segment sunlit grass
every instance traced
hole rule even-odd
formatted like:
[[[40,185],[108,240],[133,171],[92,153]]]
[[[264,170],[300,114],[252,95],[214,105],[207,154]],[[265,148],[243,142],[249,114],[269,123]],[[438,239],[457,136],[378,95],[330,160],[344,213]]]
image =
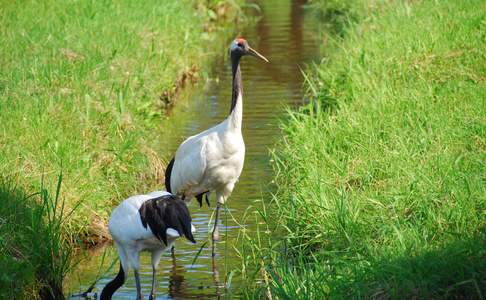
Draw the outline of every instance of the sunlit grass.
[[[221,53],[234,29],[233,23],[239,18],[241,0],[125,1],[47,1],[4,2],[0,10],[0,172],[4,180],[0,182],[0,299],[61,299],[63,281],[72,264],[73,246],[83,242],[90,243],[107,236],[106,219],[113,206],[128,195],[161,186],[163,180],[164,158],[154,150],[158,136],[164,132],[159,128],[169,102],[175,100],[179,88],[203,76],[216,53]],[[62,168],[62,190],[58,173]]]
[[[27,189],[37,187],[43,174],[48,181],[53,180],[62,163],[65,172],[63,193],[68,206],[83,199],[82,206],[68,225],[75,236],[86,237],[104,235],[103,223],[115,202],[129,194],[155,187],[163,181],[164,158],[153,150],[161,131],[155,130],[164,116],[167,95],[171,95],[182,78],[192,79],[200,69],[208,66],[216,51],[222,51],[233,28],[226,23],[235,19],[239,1],[28,1],[3,3],[0,13],[0,143],[2,150],[0,157],[0,172],[7,176],[16,176]]]
[[[359,16],[359,24],[346,27],[342,40],[337,37],[330,47],[337,47],[307,75],[311,103],[299,111],[289,112],[287,121],[283,123],[284,139],[279,145],[274,156],[278,192],[268,209],[277,222],[274,235],[283,237],[275,249],[274,240],[262,245],[245,241],[254,258],[264,266],[263,270],[271,279],[258,293],[264,294],[266,286],[273,295],[283,299],[359,298],[439,298],[443,297],[482,298],[486,289],[486,238],[484,234],[486,223],[486,79],[485,50],[486,15],[482,1],[417,1],[411,2],[389,1],[377,4],[373,1],[363,1],[370,4],[370,12]]]

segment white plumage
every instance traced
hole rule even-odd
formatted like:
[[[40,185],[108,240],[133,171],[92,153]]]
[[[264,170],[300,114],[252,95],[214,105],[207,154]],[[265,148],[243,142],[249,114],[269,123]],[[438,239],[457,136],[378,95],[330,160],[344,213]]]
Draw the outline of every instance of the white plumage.
[[[220,124],[198,134],[190,137],[182,143],[176,153],[173,167],[171,175],[171,188],[179,194],[184,196],[186,200],[191,200],[194,196],[208,191],[212,191],[216,192],[217,202],[223,204],[232,191],[234,186],[240,175],[243,167],[245,154],[245,146],[241,131],[242,107],[242,97],[240,93],[237,106],[228,117]]]

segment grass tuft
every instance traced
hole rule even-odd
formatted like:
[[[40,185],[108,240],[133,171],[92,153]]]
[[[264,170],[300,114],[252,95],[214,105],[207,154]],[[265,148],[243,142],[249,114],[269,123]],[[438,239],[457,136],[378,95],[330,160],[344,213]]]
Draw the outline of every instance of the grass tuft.
[[[65,236],[65,224],[74,211],[66,211],[64,202],[60,197],[61,191],[62,173],[58,178],[57,185],[52,194],[43,184],[38,193],[27,195],[24,191],[20,190],[12,179],[2,178],[0,182],[0,221],[0,268],[2,272],[0,279],[0,299],[64,299],[63,292],[63,281],[73,264],[74,247]]]

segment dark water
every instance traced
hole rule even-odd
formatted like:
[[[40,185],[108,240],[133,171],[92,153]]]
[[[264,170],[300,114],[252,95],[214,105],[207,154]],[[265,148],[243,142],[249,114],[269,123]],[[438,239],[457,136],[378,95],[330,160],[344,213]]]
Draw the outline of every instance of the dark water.
[[[217,246],[218,255],[213,267],[209,241],[193,265],[193,260],[202,245],[208,240],[209,223],[214,207],[199,208],[196,201],[192,201],[190,208],[194,224],[197,228],[196,239],[198,243],[194,245],[180,239],[176,242],[176,260],[172,261],[169,252],[164,256],[160,264],[158,274],[158,299],[172,299],[229,297],[237,293],[241,280],[235,272],[229,290],[223,287],[225,278],[242,264],[233,249],[240,226],[246,226],[251,230],[254,224],[239,224],[250,202],[268,194],[271,189],[271,174],[269,149],[280,137],[278,121],[286,107],[302,104],[302,82],[301,67],[317,58],[318,49],[314,19],[303,7],[305,1],[274,0],[257,2],[261,9],[259,21],[241,30],[241,35],[247,39],[250,45],[271,60],[267,64],[251,57],[243,57],[242,70],[244,93],[244,110],[243,131],[246,148],[245,164],[241,177],[227,203],[229,213],[222,213],[221,240]],[[195,87],[189,87],[168,118],[161,125],[160,140],[153,142],[160,155],[169,159],[183,140],[222,121],[228,114],[231,98],[231,70],[227,55],[223,54],[216,61],[208,82]],[[74,292],[86,289],[98,272],[101,258],[105,252],[105,268],[117,255],[114,248],[110,246],[92,253],[90,259],[84,261],[71,277],[69,285]],[[150,291],[151,281],[150,256],[142,254],[142,266],[141,274],[143,293],[147,296]],[[134,274],[130,274],[128,281],[117,293],[113,299],[135,299]],[[117,267],[109,274],[104,274],[95,289],[100,291],[116,272]]]

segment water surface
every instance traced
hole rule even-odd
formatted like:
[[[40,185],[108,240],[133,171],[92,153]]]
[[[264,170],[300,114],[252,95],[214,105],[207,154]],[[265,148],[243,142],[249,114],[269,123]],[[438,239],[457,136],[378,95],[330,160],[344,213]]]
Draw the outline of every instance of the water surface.
[[[194,245],[182,239],[178,240],[176,246],[176,258],[174,262],[168,252],[160,263],[158,274],[158,299],[196,299],[228,297],[237,293],[241,280],[236,274],[232,279],[232,283],[229,289],[225,289],[223,283],[230,272],[239,266],[240,262],[233,248],[240,226],[247,226],[250,230],[254,224],[240,224],[246,209],[253,200],[261,198],[270,192],[272,171],[269,162],[269,149],[281,136],[278,126],[278,118],[282,116],[285,107],[292,107],[302,103],[302,85],[303,79],[300,70],[308,63],[317,58],[318,49],[314,19],[303,7],[306,1],[272,0],[274,1],[255,1],[261,8],[259,20],[246,28],[241,29],[241,35],[246,38],[251,46],[270,60],[267,64],[251,57],[245,57],[241,60],[244,94],[244,109],[243,132],[246,148],[245,164],[241,177],[227,203],[230,214],[222,212],[222,222],[220,226],[221,240],[217,247],[217,256],[214,267],[211,258],[210,241],[206,245],[193,265],[193,260],[200,248],[208,238],[209,227],[208,223],[214,208],[199,207],[195,200],[191,202],[190,208],[194,224],[198,230],[195,236],[198,243]],[[164,157],[170,159],[181,142],[189,136],[200,132],[220,122],[228,115],[231,99],[231,69],[227,55],[221,55],[216,61],[208,82],[194,87],[189,87],[167,119],[163,121],[160,127],[160,140],[154,141],[152,146]],[[107,253],[105,266],[117,256],[116,251],[111,245],[107,248],[92,252],[92,262],[85,261],[76,272],[81,282],[76,289],[81,291],[91,284],[87,278],[95,276],[103,253]],[[142,254],[142,266],[141,275],[143,294],[148,297],[151,285],[151,275],[150,256]],[[128,281],[115,295],[113,299],[135,299],[134,274],[130,274]],[[95,288],[99,291],[116,275],[117,265],[110,274],[104,274]]]

